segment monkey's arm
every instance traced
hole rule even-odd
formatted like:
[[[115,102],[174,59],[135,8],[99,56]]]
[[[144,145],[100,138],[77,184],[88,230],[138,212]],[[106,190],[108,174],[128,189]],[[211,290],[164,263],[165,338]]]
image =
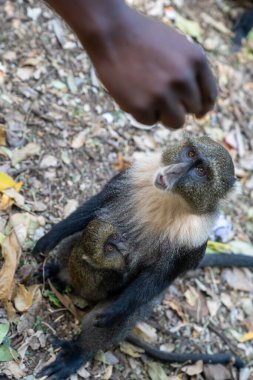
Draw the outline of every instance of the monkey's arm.
[[[233,29],[234,33],[234,35],[232,43],[232,50],[235,52],[239,50],[241,46],[242,42],[243,39],[246,38],[249,32],[253,26],[253,6],[245,11],[244,12],[235,25]]]
[[[154,267],[149,267],[141,272],[122,292],[114,303],[107,309],[97,316],[96,326],[101,327],[108,327],[114,325],[114,323],[119,321],[135,312],[140,306],[146,304],[160,294],[168,287],[173,280],[177,277],[178,273],[174,270],[167,271],[161,270],[159,264]]]
[[[221,268],[230,267],[253,267],[253,257],[241,254],[240,254],[219,253],[215,254],[206,254],[199,264],[197,268],[212,267],[217,267]]]
[[[32,253],[47,253],[54,249],[59,242],[65,238],[77,232],[84,230],[85,228],[92,219],[96,217],[96,211],[109,203],[113,199],[117,196],[117,191],[113,191],[114,184],[120,179],[124,172],[122,172],[111,179],[102,190],[102,191],[92,197],[82,205],[78,208],[65,219],[54,226],[46,235],[39,239],[34,248]]]

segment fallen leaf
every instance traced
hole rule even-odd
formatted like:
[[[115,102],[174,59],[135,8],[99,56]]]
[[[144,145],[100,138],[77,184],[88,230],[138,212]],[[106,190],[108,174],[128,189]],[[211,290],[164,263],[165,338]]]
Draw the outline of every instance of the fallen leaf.
[[[192,287],[190,287],[184,294],[185,298],[186,296],[187,303],[191,306],[195,306],[199,298],[198,292]]]
[[[19,243],[14,230],[10,235],[6,237],[2,244],[2,254],[4,261],[0,273],[0,298],[9,315],[11,313],[12,309],[9,304],[10,299],[11,301],[12,294],[14,287],[14,277],[16,269],[18,264],[21,251]]]
[[[102,380],[109,380],[111,378],[113,370],[113,366],[111,365],[109,366],[108,366],[102,376]]]
[[[0,344],[2,343],[7,334],[9,330],[10,325],[7,321],[7,323],[1,323],[0,326]]]
[[[12,163],[14,166],[18,163],[29,157],[31,157],[35,155],[39,155],[40,151],[40,147],[38,144],[32,143],[30,143],[28,144],[22,148],[14,151],[13,154],[12,159]]]
[[[247,269],[232,268],[234,269],[227,269],[223,270],[222,277],[228,284],[230,287],[236,290],[241,290],[246,292],[250,292],[253,291],[253,285],[252,280],[250,274],[245,270]]]
[[[75,211],[78,206],[78,201],[75,199],[70,199],[65,206],[63,212],[63,217],[65,218],[69,215],[74,211]]]
[[[17,72],[16,74],[19,79],[23,81],[27,81],[32,77],[34,72],[34,68],[32,67],[28,66],[26,67],[18,68]]]
[[[232,253],[236,254],[238,253],[242,254],[249,255],[253,256],[253,245],[246,242],[234,240],[230,242],[229,245],[231,249]]]
[[[5,128],[4,127],[0,125],[0,145],[6,145],[5,130]]]
[[[23,379],[25,379],[25,374],[20,367],[19,364],[13,361],[9,361],[11,362],[5,363],[3,370],[2,368],[2,373],[3,373],[9,377],[9,378],[18,380]],[[29,380],[33,380],[35,379],[31,379]]]
[[[51,167],[56,167],[58,163],[57,158],[51,155],[45,155],[42,159],[41,164],[40,162],[40,167],[44,169]]]
[[[24,206],[24,197],[20,194],[13,188],[9,189],[7,189],[2,192],[4,196],[5,195],[12,201],[11,203],[15,202],[15,205],[21,208],[25,207]],[[1,208],[1,203],[0,205],[0,209],[4,209],[5,208]]]
[[[244,334],[241,339],[240,341],[243,343],[249,341],[249,340],[253,340],[253,331],[251,331],[249,332]]]
[[[162,367],[159,363],[153,362],[147,362],[148,369],[147,370],[149,376],[151,380],[166,380],[168,379],[167,376]]]
[[[209,300],[208,298],[207,303],[207,305],[209,312],[212,318],[213,317],[215,317],[213,316],[217,315],[217,313],[219,309],[221,304],[219,300]]]
[[[32,305],[33,301],[33,298],[36,297],[36,293],[40,293],[40,286],[35,284],[31,286],[26,289],[24,285],[23,284],[19,284],[18,290],[17,294],[14,299],[14,303],[16,310],[20,312],[24,312],[28,310]]]
[[[178,13],[176,13],[175,20],[175,26],[183,32],[188,35],[200,41],[202,40],[201,36],[202,34],[202,30],[200,26],[197,22],[184,18],[183,16]]]
[[[224,366],[220,364],[213,365],[205,364],[203,371],[205,376],[205,379],[208,380],[231,380],[231,374],[229,370]]]
[[[183,322],[183,323],[187,323],[187,321],[185,317],[182,309],[179,303],[179,302],[171,300],[170,297],[165,296],[164,301],[163,299],[163,304],[168,305],[178,316]]]
[[[143,339],[148,342],[155,342],[157,339],[157,333],[155,328],[151,326],[144,322],[138,322],[134,329],[134,333],[142,339]]]
[[[55,288],[51,282],[50,280],[49,282],[50,286],[53,292],[61,303],[62,303],[62,305],[66,307],[77,320],[81,320],[83,316],[83,314],[78,311],[72,301],[69,296],[65,294],[63,295]]]
[[[6,362],[11,361],[18,358],[18,352],[6,344],[2,344],[1,346],[0,344],[0,362]]]
[[[182,369],[182,371],[186,373],[187,375],[192,376],[199,374],[203,371],[203,362],[204,361],[200,360],[195,363],[195,364],[184,366]]]
[[[138,347],[135,346],[130,343],[126,342],[122,342],[120,345],[120,350],[124,353],[134,358],[138,358],[142,355],[140,354],[145,352],[144,351],[142,348]]]
[[[23,184],[22,182],[16,182],[9,176],[5,173],[4,172],[0,172],[0,192],[2,192],[2,191],[10,188],[14,188],[16,191],[20,191],[21,188]]]
[[[86,130],[84,130],[80,132],[76,135],[74,137],[71,144],[71,147],[75,149],[81,148],[85,143],[86,142],[86,138],[88,131]]]

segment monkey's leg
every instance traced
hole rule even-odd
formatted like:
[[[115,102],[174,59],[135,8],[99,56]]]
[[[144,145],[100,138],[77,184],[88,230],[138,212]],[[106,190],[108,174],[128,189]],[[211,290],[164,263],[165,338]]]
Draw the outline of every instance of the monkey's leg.
[[[130,334],[127,338],[128,341],[135,345],[144,349],[145,353],[154,358],[166,363],[192,363],[196,362],[200,360],[207,364],[227,364],[231,363],[238,369],[243,368],[245,365],[243,361],[238,357],[235,356],[230,353],[205,354],[199,353],[169,353],[158,349],[140,339],[136,335]]]
[[[253,267],[253,256],[249,256],[241,254],[232,254],[222,253],[219,253],[215,254],[206,254],[199,264],[197,268],[212,267],[217,267],[221,268],[228,267]]]
[[[123,340],[129,333],[136,323],[138,321],[148,316],[154,307],[161,300],[159,298],[140,308],[140,309],[130,316],[121,320],[117,325],[109,328],[101,329],[94,326],[94,320],[97,316],[100,313],[114,301],[114,298],[109,301],[100,303],[89,313],[84,318],[82,324],[82,332],[78,338],[69,342],[65,342],[61,344],[61,351],[57,356],[55,361],[42,369],[36,376],[37,379],[43,376],[48,376],[48,380],[60,380],[65,379],[78,370],[81,365],[90,360],[99,349],[105,350]]]

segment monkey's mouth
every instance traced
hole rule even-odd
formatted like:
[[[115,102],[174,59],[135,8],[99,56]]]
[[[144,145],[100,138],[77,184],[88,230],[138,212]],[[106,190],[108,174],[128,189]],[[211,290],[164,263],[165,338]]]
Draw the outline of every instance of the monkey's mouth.
[[[176,163],[178,164],[174,164],[161,168],[156,175],[154,183],[156,187],[164,191],[168,191],[173,190],[173,189],[180,178],[185,175],[189,167],[189,163]]]

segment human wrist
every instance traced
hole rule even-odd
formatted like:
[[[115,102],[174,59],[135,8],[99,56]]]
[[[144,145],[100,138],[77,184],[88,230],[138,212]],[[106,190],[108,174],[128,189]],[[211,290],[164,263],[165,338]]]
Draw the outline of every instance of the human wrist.
[[[123,0],[76,0],[70,4],[69,0],[45,0],[67,23],[77,35],[86,49],[92,48],[92,45],[96,45],[103,42],[109,35],[117,31],[117,27],[121,25],[128,16],[130,9]]]

